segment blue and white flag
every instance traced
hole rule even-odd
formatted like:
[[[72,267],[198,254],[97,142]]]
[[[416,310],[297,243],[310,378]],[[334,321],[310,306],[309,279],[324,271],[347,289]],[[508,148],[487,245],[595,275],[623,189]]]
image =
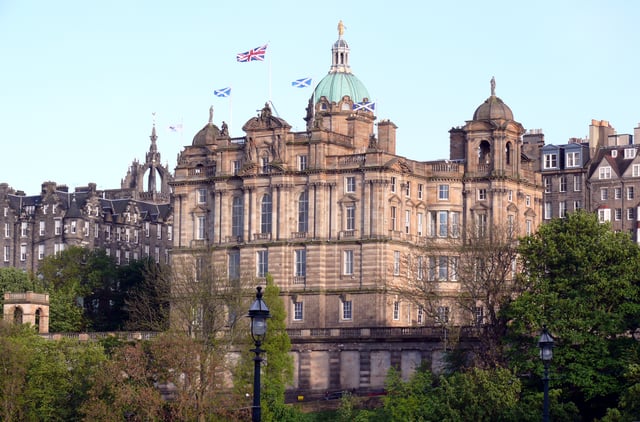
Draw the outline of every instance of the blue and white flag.
[[[357,103],[353,103],[353,110],[356,111],[360,111],[358,110],[373,112],[375,111],[375,102],[361,102]]]
[[[214,90],[214,95],[218,96],[219,97],[229,97],[231,92],[231,87],[225,87],[227,88],[218,89]]]
[[[306,78],[298,79],[291,82],[292,86],[297,88],[301,88],[308,87],[310,86],[312,82],[312,78],[308,77]]]

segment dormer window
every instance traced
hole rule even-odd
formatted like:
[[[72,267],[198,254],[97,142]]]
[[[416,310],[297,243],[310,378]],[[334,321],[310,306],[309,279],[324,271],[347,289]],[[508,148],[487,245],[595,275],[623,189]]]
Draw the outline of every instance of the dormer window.
[[[611,152],[611,156],[615,158],[616,156],[617,158],[617,154],[619,152],[616,150],[612,150]]]
[[[574,152],[567,152],[565,158],[566,156],[566,167],[579,167],[580,165],[580,154],[579,150]]]
[[[557,168],[558,166],[558,157],[557,153],[550,153],[548,154],[544,154],[544,159],[543,163],[544,167],[542,168],[546,169]]]
[[[627,159],[631,159],[635,158],[637,149],[633,148],[626,148],[624,151],[624,158]]]
[[[599,168],[599,179],[611,179],[611,167],[607,166]]]

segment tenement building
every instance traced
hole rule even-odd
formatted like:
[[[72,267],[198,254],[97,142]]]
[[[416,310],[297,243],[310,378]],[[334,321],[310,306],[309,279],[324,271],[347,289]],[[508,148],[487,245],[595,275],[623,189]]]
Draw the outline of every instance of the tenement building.
[[[102,248],[115,259],[118,264],[145,257],[152,257],[158,262],[168,262],[173,237],[169,183],[173,176],[166,165],[162,165],[156,143],[157,137],[154,124],[151,136],[151,144],[145,163],[133,162],[119,189],[99,191],[93,182],[84,187],[77,187],[70,193],[67,186],[49,182],[43,183],[40,195],[29,195],[11,188],[5,183],[0,184],[0,242],[2,246],[2,267],[12,267],[34,272],[45,257],[59,252],[70,246],[81,246],[93,249]]]
[[[634,129],[634,134],[618,134],[608,121],[592,120],[588,139],[571,139],[567,145],[545,145],[542,149],[541,170],[544,187],[544,196],[543,217],[545,221],[557,217],[564,217],[566,213],[581,208],[597,213],[601,222],[610,222],[613,230],[627,232],[638,242],[640,238],[638,231],[638,222],[640,207],[640,158],[638,154],[638,145],[633,141],[640,136],[640,127]]]
[[[242,136],[232,138],[224,125],[216,126],[211,108],[208,122],[179,156],[172,183],[174,230],[172,259],[190,260],[205,255],[234,278],[248,271],[259,279],[270,273],[283,293],[296,366],[296,388],[300,391],[382,388],[387,369],[394,364],[406,375],[422,361],[436,362],[438,346],[427,340],[435,323],[452,320],[460,326],[473,322],[478,316],[464,313],[444,298],[433,315],[400,296],[397,292],[414,278],[429,278],[442,292],[457,292],[457,258],[445,247],[470,231],[483,236],[493,227],[508,225],[516,236],[533,232],[541,222],[543,188],[539,173],[540,143],[523,144],[524,129],[495,91],[495,79],[491,81],[490,95],[462,126],[450,129],[450,158],[428,162],[396,155],[396,125],[390,120],[377,121],[370,93],[349,67],[350,49],[339,26],[339,37],[332,47],[330,72],[316,85],[306,110],[306,131],[297,132],[266,103],[259,113],[245,122]],[[409,271],[411,257],[417,271]]]

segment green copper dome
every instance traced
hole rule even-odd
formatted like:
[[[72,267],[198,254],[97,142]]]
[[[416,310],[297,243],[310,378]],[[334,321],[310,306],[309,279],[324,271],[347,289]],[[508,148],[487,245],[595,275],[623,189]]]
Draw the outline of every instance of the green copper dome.
[[[369,93],[363,83],[354,75],[350,73],[345,73],[339,72],[337,73],[330,73],[323,78],[316,87],[314,91],[314,95],[317,102],[323,95],[330,102],[338,102],[346,95],[350,97],[353,102],[362,102],[364,98],[370,99]]]
[[[349,96],[354,103],[361,102],[365,99],[370,99],[369,93],[363,84],[352,72],[349,65],[349,59],[350,49],[347,42],[343,39],[344,27],[341,20],[338,26],[338,40],[332,45],[332,65],[328,74],[319,82],[314,91],[314,96],[316,104],[324,95],[328,101],[337,103],[345,96]]]

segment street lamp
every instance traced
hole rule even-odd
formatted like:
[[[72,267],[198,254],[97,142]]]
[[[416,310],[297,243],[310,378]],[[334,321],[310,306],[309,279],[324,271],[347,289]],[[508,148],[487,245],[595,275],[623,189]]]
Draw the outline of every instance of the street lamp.
[[[252,303],[247,316],[251,318],[251,335],[256,348],[250,350],[255,353],[254,364],[254,387],[252,411],[252,422],[261,422],[260,387],[260,377],[261,363],[263,360],[259,355],[264,351],[260,347],[266,335],[267,325],[267,318],[270,318],[270,313],[268,308],[262,298],[262,287],[257,286],[256,300]]]
[[[540,351],[540,357],[543,362],[544,368],[544,378],[543,376],[544,390],[543,415],[542,422],[549,422],[549,375],[548,371],[550,362],[553,356],[554,339],[548,332],[546,325],[544,325],[538,344]]]

